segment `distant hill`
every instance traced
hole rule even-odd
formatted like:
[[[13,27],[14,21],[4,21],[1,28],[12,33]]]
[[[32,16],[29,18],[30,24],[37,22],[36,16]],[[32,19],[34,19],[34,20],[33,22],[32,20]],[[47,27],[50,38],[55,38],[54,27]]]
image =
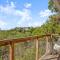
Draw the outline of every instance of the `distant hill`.
[[[17,27],[13,29],[7,30],[1,30],[0,28],[0,39],[8,39],[17,38],[30,36],[39,35],[46,34],[51,33],[49,34],[54,33],[60,33],[60,18],[58,19],[56,19],[56,15],[52,15],[54,16],[50,16],[48,20],[45,22],[47,23],[45,23],[40,27],[34,27],[36,28],[32,27]]]

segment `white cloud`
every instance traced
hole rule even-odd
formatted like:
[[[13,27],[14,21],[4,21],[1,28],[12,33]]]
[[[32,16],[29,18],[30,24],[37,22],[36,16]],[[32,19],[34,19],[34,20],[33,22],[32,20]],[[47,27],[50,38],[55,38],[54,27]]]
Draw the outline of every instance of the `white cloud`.
[[[31,3],[28,3],[24,4],[25,8],[30,8],[31,7]]]
[[[37,22],[28,23],[28,26],[32,27],[30,26],[36,27],[41,26],[41,22],[37,21]]]
[[[0,26],[6,25],[7,23],[2,20],[0,20]]]
[[[31,12],[29,10],[25,9],[24,9],[22,14],[20,15],[22,15],[20,21],[18,21],[18,25],[20,25],[22,23],[26,21],[30,21],[32,19],[31,14]]]
[[[0,5],[0,12],[10,15],[14,15],[18,16],[19,14],[19,17],[22,13],[23,12],[14,8],[16,7],[13,2],[11,2],[10,5],[8,3],[6,6]]]
[[[53,14],[51,11],[47,9],[48,10],[41,10],[39,14],[41,18],[42,17],[47,17]]]
[[[15,5],[12,1],[11,3],[11,6],[14,7],[15,7]]]
[[[0,5],[0,14],[1,12],[11,16],[21,17],[20,18],[17,23],[18,24],[19,24],[25,21],[30,20],[32,19],[30,10],[28,9],[26,9],[32,5],[27,3],[28,4],[25,4],[26,7],[21,10],[15,8],[17,7],[15,5],[12,1],[11,3],[6,5],[7,6]]]
[[[6,4],[8,5],[4,6],[0,5],[0,12],[7,14],[12,14],[13,13],[14,15],[15,9],[13,6],[13,5]]]

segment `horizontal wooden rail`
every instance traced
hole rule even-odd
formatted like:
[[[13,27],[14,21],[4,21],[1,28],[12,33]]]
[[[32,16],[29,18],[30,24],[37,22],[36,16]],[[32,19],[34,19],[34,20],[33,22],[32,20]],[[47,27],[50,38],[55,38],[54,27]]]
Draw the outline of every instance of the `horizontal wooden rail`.
[[[47,34],[47,35],[35,36],[31,36],[22,38],[14,39],[8,39],[0,40],[0,46],[3,46],[8,45],[12,43],[16,43],[29,41],[40,38],[53,35],[59,35],[57,34]]]
[[[8,45],[12,43],[16,43],[29,41],[40,38],[47,36],[51,36],[51,34],[49,34],[47,35],[36,36],[32,36],[23,38],[14,39],[10,39],[0,40],[0,46],[3,46]]]

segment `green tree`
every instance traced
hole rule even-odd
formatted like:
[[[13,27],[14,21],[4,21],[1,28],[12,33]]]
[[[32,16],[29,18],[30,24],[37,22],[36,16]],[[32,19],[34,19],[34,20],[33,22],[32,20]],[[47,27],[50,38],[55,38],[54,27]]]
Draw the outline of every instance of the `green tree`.
[[[60,0],[48,0],[48,8],[53,12],[60,12]]]

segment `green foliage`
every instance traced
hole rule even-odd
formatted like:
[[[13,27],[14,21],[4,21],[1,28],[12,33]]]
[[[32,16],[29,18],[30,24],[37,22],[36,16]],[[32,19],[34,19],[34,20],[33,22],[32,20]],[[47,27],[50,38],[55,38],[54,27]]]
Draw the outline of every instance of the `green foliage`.
[[[37,35],[41,35],[51,33],[60,33],[60,19],[56,20],[56,18],[54,18],[58,15],[54,15],[50,16],[48,20],[45,22],[47,23],[45,23],[40,27],[32,28],[32,27],[27,29],[26,31],[24,28],[22,30],[24,31],[20,31],[20,28],[17,28],[9,30],[0,30],[0,39],[9,39],[18,38],[32,36]],[[17,52],[16,49],[15,50],[17,54],[17,57],[15,53],[15,59],[17,60],[21,59],[19,60],[30,60],[28,59],[33,60],[35,60],[35,48],[32,48],[32,49],[28,47],[31,47],[32,44],[32,47],[36,44],[28,42],[26,42],[22,43],[24,44],[19,43],[21,44],[18,44],[18,47],[16,44],[15,48],[17,47]],[[45,42],[43,42],[45,41],[41,42],[38,44],[42,44],[44,45],[40,45],[39,52],[42,56],[45,52],[45,48],[42,48],[45,46]],[[1,57],[1,53],[0,51],[0,55]],[[24,47],[25,47],[25,48],[24,49]],[[27,48],[26,49],[26,47],[27,47]]]
[[[60,19],[58,20],[57,21],[55,17],[58,15],[54,15],[50,16],[48,20],[45,22],[47,23],[45,23],[40,27],[32,28],[34,27],[28,28],[28,30],[23,31],[25,32],[20,31],[21,28],[17,28],[9,30],[0,30],[0,39],[8,39],[19,38],[24,37],[37,35],[41,35],[51,33],[60,33],[60,22],[59,24],[60,20]],[[23,28],[23,30],[24,30],[24,29]]]
[[[58,12],[58,10],[53,1],[54,0],[48,0],[48,9],[52,11],[53,12]]]
[[[31,42],[26,42],[20,43],[15,45],[15,60],[20,60],[18,59],[23,60],[35,60],[35,45],[33,41]]]
[[[57,15],[57,14],[50,16],[48,20],[42,25],[40,26],[42,27],[38,27],[32,28],[34,27],[30,27],[24,28],[26,27],[22,28],[23,27],[19,28],[21,27],[17,27],[13,29],[9,30],[1,30],[0,28],[0,40],[7,39],[11,39],[25,37],[39,35],[47,34],[51,33],[49,34],[54,33],[60,33],[60,19],[56,19]],[[15,57],[15,60],[35,60],[35,44],[31,42],[26,42],[22,43],[15,45],[15,55],[14,53]],[[39,47],[40,45],[39,52],[39,56],[41,54],[42,56],[45,52],[45,47],[44,49],[45,45],[45,41],[40,41],[39,44],[40,44]],[[49,0],[49,4],[48,2],[49,6],[48,7],[53,13],[53,11],[57,12],[58,11],[56,7],[55,8],[54,4],[52,0]],[[0,60],[1,60],[1,57],[2,53],[0,50]],[[0,49],[1,51],[1,47]],[[59,14],[59,16],[60,16],[60,15]]]

